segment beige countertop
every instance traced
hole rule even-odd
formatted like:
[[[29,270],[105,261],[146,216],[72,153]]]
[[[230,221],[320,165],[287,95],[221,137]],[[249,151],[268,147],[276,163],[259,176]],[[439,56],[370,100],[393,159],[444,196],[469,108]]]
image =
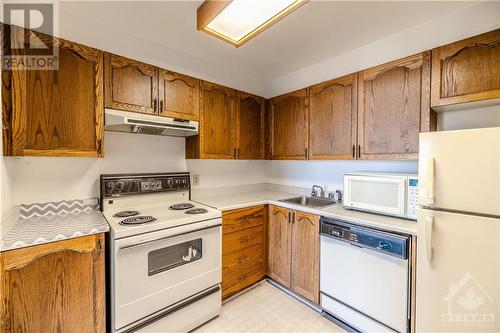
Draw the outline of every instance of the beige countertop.
[[[237,209],[264,204],[270,204],[315,214],[327,217],[336,218],[355,224],[395,232],[413,235],[417,235],[417,225],[416,221],[351,210],[346,209],[340,204],[336,204],[321,208],[314,208],[282,202],[278,200],[299,196],[298,193],[272,189],[256,189],[248,192],[226,193],[219,188],[214,194],[209,194],[193,195],[192,200],[196,201],[223,211]]]

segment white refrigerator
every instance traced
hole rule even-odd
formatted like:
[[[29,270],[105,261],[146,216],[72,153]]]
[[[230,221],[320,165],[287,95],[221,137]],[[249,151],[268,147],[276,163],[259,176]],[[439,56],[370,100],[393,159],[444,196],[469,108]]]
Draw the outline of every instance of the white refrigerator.
[[[418,202],[421,208],[418,213],[416,304],[416,332],[500,332],[500,127],[492,128],[436,132],[420,134],[419,161],[419,192]]]

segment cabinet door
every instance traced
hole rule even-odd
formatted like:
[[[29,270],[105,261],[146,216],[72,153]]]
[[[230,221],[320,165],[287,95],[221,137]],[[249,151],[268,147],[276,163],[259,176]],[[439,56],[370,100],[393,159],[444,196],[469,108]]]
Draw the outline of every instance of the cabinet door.
[[[235,91],[229,88],[203,81],[202,86],[201,111],[200,132],[200,154],[202,158],[210,158],[231,159],[235,158],[236,152],[234,141],[235,143]]]
[[[500,29],[440,47],[432,50],[432,107],[440,107],[460,103],[475,102],[500,98]]]
[[[296,211],[293,219],[291,243],[292,252],[291,259],[292,266],[291,271],[291,290],[315,303],[319,303],[319,221],[320,217],[317,215]]]
[[[200,82],[198,79],[181,74],[172,72],[160,68],[159,81],[159,114],[163,116],[191,120],[199,120],[199,88]]]
[[[357,101],[357,76],[354,74],[319,84],[310,88],[310,105],[309,122],[310,126],[309,131],[310,135],[309,144],[309,159],[355,159],[356,131]]]
[[[290,93],[274,98],[270,100],[270,129],[271,159],[300,160],[307,159],[308,131],[308,106],[307,89],[303,89],[298,91]]]
[[[291,235],[292,229],[290,221],[290,217],[291,211],[285,208],[273,206],[269,217],[268,236],[268,275],[273,279],[286,287],[290,288],[291,284]]]
[[[265,99],[257,96],[242,92],[238,92],[237,109],[237,158],[242,159],[264,159],[264,128],[265,106]]]
[[[105,332],[104,247],[104,234],[100,234],[2,252],[0,256],[2,266],[1,283],[1,320],[2,332]]]
[[[418,159],[418,136],[420,131],[430,131],[430,116],[429,93],[430,89],[429,52],[425,52],[366,70],[360,73],[358,88],[358,145],[358,158],[365,159]]]
[[[104,119],[103,112],[103,53],[95,49],[61,39],[56,38],[36,32],[31,32],[47,45],[51,45],[58,53],[58,70],[11,70],[11,86],[2,84],[2,94],[10,95],[10,104],[4,104],[4,125],[6,135],[4,145],[7,149],[3,152],[10,155],[53,156],[103,156],[102,144]],[[31,33],[27,30],[12,27],[14,35],[19,36]]]
[[[105,107],[126,111],[154,114],[157,113],[158,93],[158,68],[153,66],[130,59],[112,54],[105,53]]]

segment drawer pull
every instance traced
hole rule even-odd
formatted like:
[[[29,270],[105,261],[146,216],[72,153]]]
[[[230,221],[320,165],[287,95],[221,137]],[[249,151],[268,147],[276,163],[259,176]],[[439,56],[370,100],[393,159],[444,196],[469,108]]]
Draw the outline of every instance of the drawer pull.
[[[242,275],[240,278],[239,276],[239,280],[240,282],[245,280],[249,277],[247,276],[249,275],[246,274]]]
[[[242,255],[239,259],[238,257],[238,262],[241,263],[243,263],[247,261],[248,259],[248,258],[245,254],[243,257]]]
[[[246,242],[248,242],[249,238],[248,236],[241,236],[243,237],[239,237],[241,238],[239,239],[241,243]]]

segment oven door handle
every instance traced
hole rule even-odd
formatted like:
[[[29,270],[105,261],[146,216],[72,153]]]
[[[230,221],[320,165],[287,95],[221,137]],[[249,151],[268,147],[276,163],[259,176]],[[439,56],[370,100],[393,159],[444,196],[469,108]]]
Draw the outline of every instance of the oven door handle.
[[[175,237],[196,232],[213,228],[222,226],[222,224],[220,223],[215,225],[187,231],[163,237],[153,239],[131,244],[123,245],[119,245],[119,250],[121,250],[128,249],[158,241],[167,239]]]

